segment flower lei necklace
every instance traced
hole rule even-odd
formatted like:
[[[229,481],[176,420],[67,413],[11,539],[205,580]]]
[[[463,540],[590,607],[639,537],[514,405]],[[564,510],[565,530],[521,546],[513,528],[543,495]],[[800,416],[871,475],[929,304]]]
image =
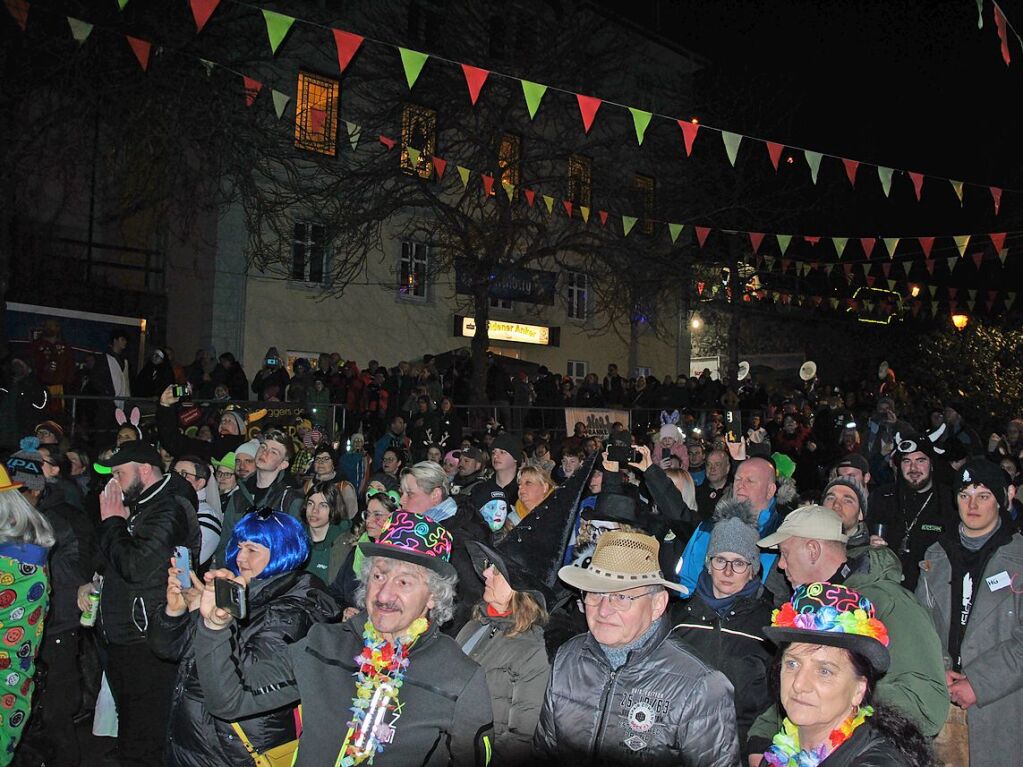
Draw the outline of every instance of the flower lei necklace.
[[[408,656],[410,649],[429,626],[426,618],[418,618],[410,625],[406,634],[390,644],[368,620],[363,631],[364,645],[360,654],[354,658],[358,667],[356,693],[350,709],[352,713],[344,743],[335,763],[335,767],[352,767],[366,762],[371,765],[375,754],[383,751],[384,746],[392,742],[399,713],[398,695],[409,664]],[[390,711],[390,722],[383,721]]]
[[[772,746],[765,752],[763,760],[765,764],[774,767],[816,767],[852,735],[855,730],[874,712],[871,706],[861,706],[856,714],[849,717],[837,728],[832,731],[825,742],[810,750],[800,750],[798,728],[788,718],[784,718],[782,731],[774,736]]]

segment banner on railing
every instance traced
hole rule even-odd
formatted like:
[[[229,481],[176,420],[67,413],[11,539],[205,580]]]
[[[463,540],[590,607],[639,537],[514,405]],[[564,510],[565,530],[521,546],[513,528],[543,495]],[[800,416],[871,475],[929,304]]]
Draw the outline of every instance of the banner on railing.
[[[575,424],[581,422],[587,426],[587,435],[606,439],[611,430],[612,425],[616,422],[620,422],[627,431],[631,431],[631,413],[627,410],[600,408],[565,408],[566,432],[569,436],[574,434]]]

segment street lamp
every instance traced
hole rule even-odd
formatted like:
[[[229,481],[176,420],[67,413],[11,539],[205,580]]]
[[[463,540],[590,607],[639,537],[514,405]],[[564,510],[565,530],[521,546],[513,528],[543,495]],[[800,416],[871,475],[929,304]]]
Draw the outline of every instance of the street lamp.
[[[699,330],[702,325],[702,321],[698,315],[694,315],[690,323],[691,328],[694,330]]]
[[[969,316],[962,312],[953,314],[951,318],[953,326],[959,331],[962,332],[967,326],[969,322]]]

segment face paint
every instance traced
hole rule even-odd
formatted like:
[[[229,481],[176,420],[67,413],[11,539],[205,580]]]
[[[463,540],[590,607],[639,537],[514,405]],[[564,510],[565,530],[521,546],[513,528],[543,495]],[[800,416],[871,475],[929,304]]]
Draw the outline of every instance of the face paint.
[[[490,501],[483,506],[481,510],[481,514],[492,531],[496,532],[502,529],[507,518],[507,504],[505,500],[496,499]]]

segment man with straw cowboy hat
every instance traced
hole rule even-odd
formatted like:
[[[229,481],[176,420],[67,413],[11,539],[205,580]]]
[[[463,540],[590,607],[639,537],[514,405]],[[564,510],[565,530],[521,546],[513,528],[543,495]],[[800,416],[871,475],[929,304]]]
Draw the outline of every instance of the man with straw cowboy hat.
[[[604,763],[685,764],[694,767],[730,767],[738,763],[739,756],[732,686],[723,674],[706,666],[671,637],[672,626],[664,615],[669,601],[666,589],[681,590],[679,586],[664,579],[658,567],[658,541],[650,535],[615,530],[601,536],[588,567],[567,566],[558,571],[562,581],[579,590],[589,632],[573,638],[561,647],[555,659],[533,743],[541,763]]]

